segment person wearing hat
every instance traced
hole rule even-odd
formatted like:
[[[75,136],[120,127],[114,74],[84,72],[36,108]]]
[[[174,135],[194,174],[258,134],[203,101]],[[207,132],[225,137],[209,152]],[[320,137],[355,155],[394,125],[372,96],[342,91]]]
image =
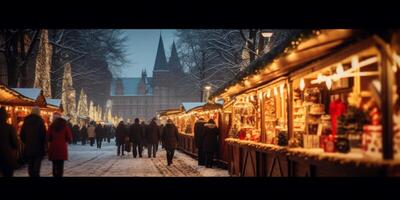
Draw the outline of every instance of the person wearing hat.
[[[32,107],[31,114],[25,117],[20,133],[21,140],[25,147],[25,151],[24,153],[28,161],[28,173],[30,177],[39,177],[40,173],[41,163],[45,154],[46,144],[47,146],[46,139],[46,129],[44,121],[40,115],[40,107]]]
[[[166,124],[163,129],[162,140],[163,146],[166,150],[167,156],[167,163],[169,167],[173,162],[174,153],[178,146],[178,131],[176,127],[171,119],[168,119]]]
[[[0,173],[1,173],[3,177],[12,177],[14,172],[14,168],[16,167],[16,160],[17,142],[17,138],[15,129],[11,125],[6,122],[7,118],[7,113],[3,106],[1,109],[0,107],[0,142]]]
[[[49,143],[49,147],[48,156],[50,161],[52,161],[53,167],[53,177],[62,177],[64,169],[64,161],[68,159],[68,144],[72,139],[72,135],[71,131],[68,127],[67,121],[61,117],[62,116],[58,113],[53,114],[54,119],[52,124],[50,125],[47,137]]]

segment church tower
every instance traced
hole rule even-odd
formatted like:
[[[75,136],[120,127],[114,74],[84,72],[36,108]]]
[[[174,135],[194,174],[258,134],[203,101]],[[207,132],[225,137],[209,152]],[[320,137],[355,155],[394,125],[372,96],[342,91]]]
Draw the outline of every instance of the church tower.
[[[171,54],[169,59],[168,66],[169,70],[175,74],[181,74],[183,71],[178,55],[177,50],[175,44],[175,42],[173,42],[171,50]]]
[[[168,65],[165,53],[163,41],[161,34],[160,35],[157,51],[155,62],[153,70],[153,74],[154,86],[157,91],[157,87],[166,87],[168,83],[168,74],[169,70],[168,69]]]

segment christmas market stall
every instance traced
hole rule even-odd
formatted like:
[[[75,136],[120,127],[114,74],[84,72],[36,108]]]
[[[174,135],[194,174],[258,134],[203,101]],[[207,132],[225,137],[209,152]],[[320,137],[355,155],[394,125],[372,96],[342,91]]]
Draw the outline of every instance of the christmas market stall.
[[[209,100],[224,100],[222,111],[222,118],[227,127],[229,137],[226,141],[228,146],[228,162],[230,174],[236,176],[389,176],[400,176],[400,78],[399,33],[394,31],[380,32],[370,32],[358,30],[335,30],[304,30],[292,31],[287,38],[274,45],[271,50],[254,61],[236,77],[214,93]]]
[[[195,157],[197,156],[197,148],[195,147],[194,134],[194,126],[197,120],[202,118],[206,121],[213,119],[216,123],[219,128],[220,124],[220,112],[223,105],[216,103],[194,102],[187,103],[182,103],[181,107],[183,111],[177,116],[178,120],[177,126],[179,131],[179,143],[180,149],[186,153],[191,155]],[[219,137],[222,139],[220,140],[223,144],[225,138]],[[219,155],[218,158],[222,158]]]

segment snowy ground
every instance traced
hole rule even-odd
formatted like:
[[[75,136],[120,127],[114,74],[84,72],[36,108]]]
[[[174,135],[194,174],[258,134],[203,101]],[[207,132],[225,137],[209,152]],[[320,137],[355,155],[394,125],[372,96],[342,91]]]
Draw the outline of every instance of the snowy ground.
[[[147,158],[147,151],[145,148],[142,158],[133,158],[132,153],[126,154],[122,157],[116,155],[116,147],[114,142],[109,143],[103,143],[102,149],[97,149],[95,145],[91,148],[89,145],[83,146],[79,144],[69,146],[69,160],[65,162],[64,176],[73,177],[91,176],[102,177],[118,177],[122,176],[151,177],[182,177],[213,176],[229,176],[227,170],[216,168],[211,169],[197,166],[197,160],[194,159],[178,151],[176,151],[172,166],[167,166],[165,150],[158,150],[156,158]],[[52,163],[45,158],[42,163],[41,172],[41,176],[52,176],[51,164]],[[27,165],[15,172],[14,176],[19,177],[28,176],[27,171]]]

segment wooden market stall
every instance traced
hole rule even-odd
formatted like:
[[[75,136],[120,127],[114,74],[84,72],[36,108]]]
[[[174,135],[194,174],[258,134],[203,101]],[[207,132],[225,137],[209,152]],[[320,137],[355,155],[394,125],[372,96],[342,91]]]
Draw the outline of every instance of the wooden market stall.
[[[381,34],[355,30],[336,30],[293,31],[287,39],[278,44],[268,53],[253,62],[233,80],[218,90],[210,98],[214,100],[224,99],[222,117],[229,130],[228,149],[229,173],[236,176],[400,176],[400,103],[399,94],[400,64],[398,45],[398,33]],[[393,105],[397,106],[393,111]]]
[[[206,121],[213,119],[216,123],[220,130],[223,130],[224,125],[221,121],[221,111],[222,105],[221,103],[201,102],[183,102],[179,108],[166,110],[159,112],[159,118],[162,124],[166,123],[166,119],[171,119],[177,127],[179,134],[179,149],[183,152],[193,157],[197,157],[197,149],[194,142],[194,127],[195,123],[198,119],[202,118]],[[223,134],[227,131],[221,131],[220,136],[220,150],[218,154],[216,159],[217,163],[220,167],[227,167],[227,155],[225,139],[228,136]]]

